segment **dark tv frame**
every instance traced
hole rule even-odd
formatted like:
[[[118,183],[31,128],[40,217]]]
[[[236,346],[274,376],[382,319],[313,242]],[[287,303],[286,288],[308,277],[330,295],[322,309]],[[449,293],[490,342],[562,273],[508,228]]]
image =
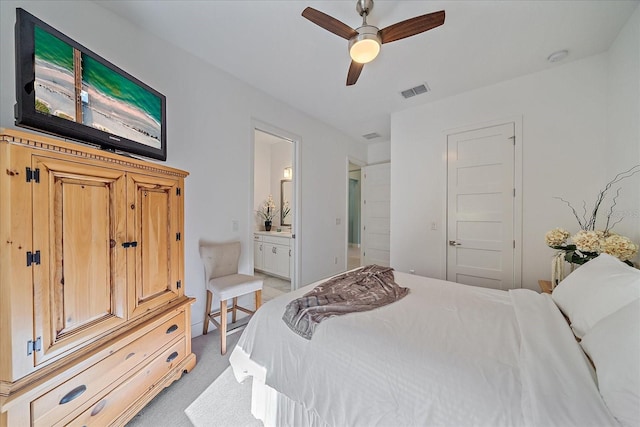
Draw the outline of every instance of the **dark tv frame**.
[[[166,97],[157,91],[106,60],[21,8],[16,8],[15,43],[16,89],[15,122],[17,126],[33,129],[87,143],[98,145],[100,148],[118,153],[122,152],[134,154],[165,161],[167,156],[166,133]],[[160,148],[155,147],[114,134],[74,121],[36,111],[35,91],[35,30],[36,26],[64,42],[123,77],[158,97],[161,102],[161,123]]]

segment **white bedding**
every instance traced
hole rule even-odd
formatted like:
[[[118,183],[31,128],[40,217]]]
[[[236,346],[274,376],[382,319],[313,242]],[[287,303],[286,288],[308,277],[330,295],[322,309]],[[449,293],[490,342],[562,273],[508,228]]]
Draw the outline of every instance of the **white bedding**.
[[[230,361],[237,379],[254,376],[254,398],[258,400],[261,383],[271,390],[270,400],[252,404],[252,412],[267,425],[392,426],[424,426],[428,425],[475,426],[603,426],[618,425],[605,406],[599,394],[592,369],[561,314],[548,295],[522,290],[508,292],[474,287],[395,272],[396,283],[411,289],[407,297],[383,308],[328,319],[318,326],[312,339],[307,340],[293,333],[281,319],[287,302],[308,292],[314,284],[268,302],[254,315],[233,352]]]

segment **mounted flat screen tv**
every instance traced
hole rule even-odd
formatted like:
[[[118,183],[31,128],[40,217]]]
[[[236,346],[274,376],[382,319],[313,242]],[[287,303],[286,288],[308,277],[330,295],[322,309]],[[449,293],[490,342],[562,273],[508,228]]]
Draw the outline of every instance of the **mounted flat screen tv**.
[[[87,143],[95,144],[106,150],[135,154],[166,161],[166,97],[83,46],[22,9],[17,7],[15,32],[16,54],[16,89],[15,124]]]

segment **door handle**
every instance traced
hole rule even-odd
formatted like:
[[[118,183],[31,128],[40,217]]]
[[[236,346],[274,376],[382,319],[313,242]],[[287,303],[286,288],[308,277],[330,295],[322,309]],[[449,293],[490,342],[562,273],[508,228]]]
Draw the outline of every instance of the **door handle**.
[[[459,246],[462,244],[454,240],[450,240],[449,243],[450,246]]]

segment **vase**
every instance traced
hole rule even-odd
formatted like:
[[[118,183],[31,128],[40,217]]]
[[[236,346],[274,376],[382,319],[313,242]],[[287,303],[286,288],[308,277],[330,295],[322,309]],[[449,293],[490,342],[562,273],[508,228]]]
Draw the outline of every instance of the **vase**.
[[[265,221],[265,229],[266,231],[270,231],[271,230],[272,222],[273,221]]]

